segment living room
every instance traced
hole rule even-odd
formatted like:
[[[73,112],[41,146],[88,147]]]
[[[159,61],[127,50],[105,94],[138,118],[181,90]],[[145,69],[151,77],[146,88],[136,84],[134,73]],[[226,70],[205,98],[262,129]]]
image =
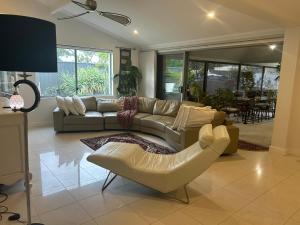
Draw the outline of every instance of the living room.
[[[126,224],[200,224],[204,225],[217,224],[300,224],[299,160],[298,115],[298,70],[300,34],[299,3],[293,0],[287,1],[251,1],[193,0],[185,1],[79,0],[5,0],[0,3],[0,21],[3,32],[1,39],[0,68],[0,224],[42,224],[69,225]]]

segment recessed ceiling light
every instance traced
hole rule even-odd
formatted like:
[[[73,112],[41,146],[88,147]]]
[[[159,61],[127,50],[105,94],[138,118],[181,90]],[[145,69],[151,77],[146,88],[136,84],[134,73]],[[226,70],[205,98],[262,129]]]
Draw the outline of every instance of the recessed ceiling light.
[[[270,46],[269,44],[269,48],[272,50],[275,50],[277,46],[275,44],[271,44]]]
[[[213,10],[212,12],[208,12],[207,15],[207,17],[211,19],[215,18],[215,13]]]
[[[139,34],[138,30],[135,29],[133,32],[135,35]]]

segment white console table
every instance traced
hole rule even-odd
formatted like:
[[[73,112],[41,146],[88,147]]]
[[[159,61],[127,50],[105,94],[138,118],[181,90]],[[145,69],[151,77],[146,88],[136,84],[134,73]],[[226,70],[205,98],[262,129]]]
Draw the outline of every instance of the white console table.
[[[25,168],[25,164],[24,153],[25,149],[24,134],[24,118],[23,113],[19,112],[13,112],[10,110],[0,110],[0,184],[11,185],[24,178]]]

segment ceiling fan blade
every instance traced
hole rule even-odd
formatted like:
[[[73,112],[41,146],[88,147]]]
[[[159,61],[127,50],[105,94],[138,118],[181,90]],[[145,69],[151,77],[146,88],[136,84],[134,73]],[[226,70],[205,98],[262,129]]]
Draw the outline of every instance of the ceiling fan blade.
[[[90,6],[87,5],[80,2],[79,2],[72,0],[72,4],[73,3],[79,6],[80,7],[81,7],[89,11],[91,10]]]
[[[125,26],[129,25],[131,23],[131,19],[127,16],[121,14],[109,12],[105,12],[99,11],[98,12],[100,15],[112,20],[121,24]]]
[[[82,16],[91,12],[87,11],[86,12],[76,15],[64,17],[58,18],[58,20],[65,20],[74,18]]]

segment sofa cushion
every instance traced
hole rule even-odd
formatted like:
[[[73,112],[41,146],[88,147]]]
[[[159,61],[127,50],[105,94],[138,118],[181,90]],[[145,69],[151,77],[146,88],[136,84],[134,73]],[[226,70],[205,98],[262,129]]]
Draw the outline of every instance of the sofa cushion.
[[[83,103],[84,103],[85,106],[87,111],[97,111],[97,102],[95,97],[91,96],[92,97],[83,97],[81,98]]]
[[[137,125],[141,125],[141,119],[147,117],[147,116],[151,116],[153,114],[145,113],[137,113],[134,117],[133,124]]]
[[[117,116],[117,112],[104,112],[103,115],[103,117],[105,121],[105,123],[118,123]]]
[[[204,149],[205,148],[213,143],[214,139],[213,131],[212,126],[212,124],[207,124],[203,126],[202,127],[199,132],[199,143],[201,147],[202,148]]]
[[[214,116],[214,118],[211,123],[212,123],[212,126],[215,127],[223,124],[226,116],[226,113],[222,111],[217,111]]]
[[[103,117],[101,113],[97,112],[88,111],[90,112],[85,112],[87,113],[83,116],[82,116],[71,115],[64,117],[64,124],[68,125],[83,124],[93,124],[102,123],[103,121]]]
[[[175,118],[170,116],[161,116],[160,120],[158,120],[166,126],[172,126],[175,120]]]
[[[147,127],[161,131],[163,131],[165,130],[165,126],[171,126],[174,122],[175,118],[173,117],[166,116],[154,115],[150,115],[152,116],[148,116],[141,119],[141,126]]]
[[[176,116],[180,106],[180,102],[179,101],[171,100],[157,100],[155,103],[153,111],[154,116],[155,115],[171,116],[175,117]]]
[[[116,100],[103,100],[99,99],[98,101],[97,99],[97,111],[100,112],[116,112],[121,110],[121,104]]]
[[[163,122],[162,124],[160,121],[161,116],[159,115],[150,115],[152,116],[148,116],[141,119],[141,126],[142,126],[154,129],[161,131],[164,131],[165,130],[165,126]]]
[[[154,98],[139,97],[138,100],[138,112],[142,113],[146,113],[153,114],[153,111],[154,105],[156,101],[156,99]]]

